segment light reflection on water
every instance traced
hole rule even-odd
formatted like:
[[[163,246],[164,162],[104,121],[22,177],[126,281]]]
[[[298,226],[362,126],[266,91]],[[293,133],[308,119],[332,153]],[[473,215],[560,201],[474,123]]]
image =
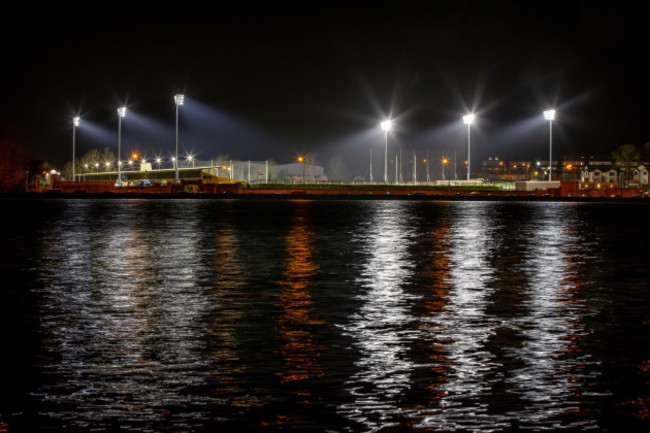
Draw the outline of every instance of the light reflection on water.
[[[519,329],[525,339],[525,344],[513,350],[511,355],[523,361],[524,366],[513,371],[509,380],[513,386],[512,392],[520,397],[527,408],[517,414],[521,423],[535,425],[539,428],[554,430],[565,424],[571,424],[571,417],[562,416],[580,411],[580,392],[587,392],[586,383],[595,378],[597,363],[587,354],[583,353],[580,342],[588,333],[583,323],[586,312],[579,290],[585,276],[581,275],[576,252],[583,243],[583,234],[575,227],[580,223],[571,209],[558,219],[556,206],[538,208],[539,219],[531,231],[531,240],[527,243],[525,255],[528,259],[524,269],[529,275],[529,281],[526,287],[527,299],[523,302],[529,313],[518,322]],[[594,421],[581,420],[577,423],[590,424]]]
[[[621,208],[612,209],[602,221],[589,206],[569,203],[427,202],[389,201],[314,202],[180,201],[61,201],[52,202],[29,268],[38,278],[29,285],[40,296],[38,336],[41,347],[32,367],[41,379],[31,392],[39,417],[31,424],[103,430],[158,431],[207,431],[223,425],[249,429],[306,428],[340,431],[432,430],[437,431],[506,431],[514,429],[579,430],[611,428],[610,416],[624,416],[626,421],[642,418],[625,402],[648,397],[647,386],[633,378],[648,361],[646,326],[649,322],[647,252],[636,249],[626,254],[621,242],[647,245],[648,235],[628,234],[621,223],[613,235],[611,221],[621,214]],[[623,367],[631,371],[624,398],[616,375]],[[612,263],[602,251],[615,247],[622,260]],[[623,262],[628,270],[623,288],[615,278]],[[625,349],[609,336],[625,335]],[[620,324],[635,332],[612,329]]]
[[[410,385],[410,373],[415,364],[408,357],[409,340],[413,338],[408,325],[414,320],[409,311],[409,305],[417,299],[405,291],[402,286],[409,277],[413,265],[407,251],[411,241],[411,227],[408,215],[404,215],[403,203],[392,202],[374,210],[375,214],[359,229],[353,242],[354,248],[364,252],[367,260],[359,264],[359,281],[363,290],[355,297],[361,301],[361,307],[350,318],[350,322],[343,326],[344,334],[352,336],[360,353],[359,359],[355,363],[359,370],[346,383],[346,388],[353,396],[355,402],[340,406],[340,412],[351,419],[362,423],[372,430],[396,425],[394,417],[401,413],[399,395]]]

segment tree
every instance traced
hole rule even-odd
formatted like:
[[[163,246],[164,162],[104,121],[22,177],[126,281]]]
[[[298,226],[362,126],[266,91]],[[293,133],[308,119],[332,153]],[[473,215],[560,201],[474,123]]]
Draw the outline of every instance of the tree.
[[[21,144],[16,141],[8,139],[0,139],[0,192],[14,192],[25,191],[28,186],[33,180],[41,177],[45,171],[49,170],[49,165],[42,159],[31,157],[29,153]]]
[[[75,174],[90,172],[95,171],[96,164],[99,163],[100,171],[106,169],[106,163],[110,163],[110,168],[117,170],[117,161],[114,153],[110,148],[106,147],[102,150],[96,149],[91,149],[75,160]],[[64,165],[63,173],[66,179],[72,180],[72,170],[71,163],[69,162]]]
[[[277,180],[278,178],[277,162],[273,159],[269,159],[268,161],[267,159],[268,173],[268,178],[271,180]]]
[[[647,142],[643,144],[643,145],[640,152],[644,163],[646,164],[650,163],[650,142]]]
[[[327,170],[328,178],[332,180],[344,180],[347,175],[347,166],[343,157],[339,156],[335,156],[329,159],[328,164]]]
[[[26,171],[26,166],[29,159],[29,154],[20,144],[13,140],[3,139],[0,143],[0,192],[8,192],[25,191],[25,183],[27,174]]]
[[[632,169],[633,163],[637,160],[639,156],[639,152],[636,147],[630,144],[624,144],[618,148],[612,153],[612,157],[618,164],[623,166],[625,171],[624,176],[624,185],[628,186],[632,177]]]
[[[63,176],[63,178],[67,181],[72,181],[72,163],[68,161],[68,162],[65,163],[63,168],[61,172]]]
[[[314,180],[315,177],[313,171],[313,167],[319,164],[317,153],[308,153],[304,155],[304,163],[307,170],[305,174],[306,177],[310,179]]]

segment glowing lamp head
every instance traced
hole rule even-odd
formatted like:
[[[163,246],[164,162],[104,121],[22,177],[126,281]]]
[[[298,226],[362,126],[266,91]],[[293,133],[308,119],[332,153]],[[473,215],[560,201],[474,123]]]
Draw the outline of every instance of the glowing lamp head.
[[[178,106],[182,106],[184,103],[184,95],[182,94],[176,94],[174,97],[175,104]]]
[[[556,111],[557,110],[552,109],[550,110],[548,110],[544,111],[544,118],[547,120],[551,121],[555,119]]]
[[[469,125],[473,124],[475,120],[475,115],[473,114],[468,114],[464,116],[463,115],[463,120],[464,124]]]
[[[126,113],[126,108],[124,105],[123,107],[119,107],[117,110],[118,115],[122,118],[125,117]]]
[[[75,116],[73,119],[73,125],[74,127],[78,127],[80,122],[80,118],[79,116]]]
[[[304,160],[305,159],[301,156],[299,156],[297,160],[298,160],[299,163],[302,163]]]
[[[382,130],[386,131],[390,131],[392,128],[392,121],[390,120],[386,120],[382,122],[381,121],[381,126]]]

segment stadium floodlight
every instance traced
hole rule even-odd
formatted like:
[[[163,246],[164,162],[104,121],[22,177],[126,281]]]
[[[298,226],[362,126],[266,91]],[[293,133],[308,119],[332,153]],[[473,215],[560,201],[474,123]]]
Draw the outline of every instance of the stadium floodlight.
[[[388,137],[388,133],[392,128],[392,121],[389,119],[381,122],[381,127],[385,132],[385,161],[384,182],[388,184],[387,169],[387,149]]]

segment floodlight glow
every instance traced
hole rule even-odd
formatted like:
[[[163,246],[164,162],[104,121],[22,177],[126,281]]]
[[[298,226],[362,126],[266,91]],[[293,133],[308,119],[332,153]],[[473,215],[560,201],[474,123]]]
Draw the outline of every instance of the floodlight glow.
[[[474,123],[475,119],[475,115],[473,114],[468,114],[464,116],[463,115],[463,120],[464,124],[470,125]]]
[[[182,106],[184,103],[184,95],[182,94],[177,94],[174,96],[175,104],[178,106]]]
[[[74,127],[78,127],[80,123],[80,118],[81,117],[77,116],[73,118],[73,125]]]
[[[551,109],[543,112],[545,119],[549,121],[549,177],[549,181],[552,181],[552,123],[555,118],[556,111],[555,109]]]
[[[124,105],[123,107],[119,107],[117,110],[118,115],[123,118],[126,114],[126,108]]]
[[[549,120],[551,121],[555,119],[556,110],[552,109],[551,110],[547,110],[543,112],[545,120]]]
[[[381,127],[384,131],[388,131],[392,129],[392,121],[390,120],[386,120],[382,122],[381,123]]]

